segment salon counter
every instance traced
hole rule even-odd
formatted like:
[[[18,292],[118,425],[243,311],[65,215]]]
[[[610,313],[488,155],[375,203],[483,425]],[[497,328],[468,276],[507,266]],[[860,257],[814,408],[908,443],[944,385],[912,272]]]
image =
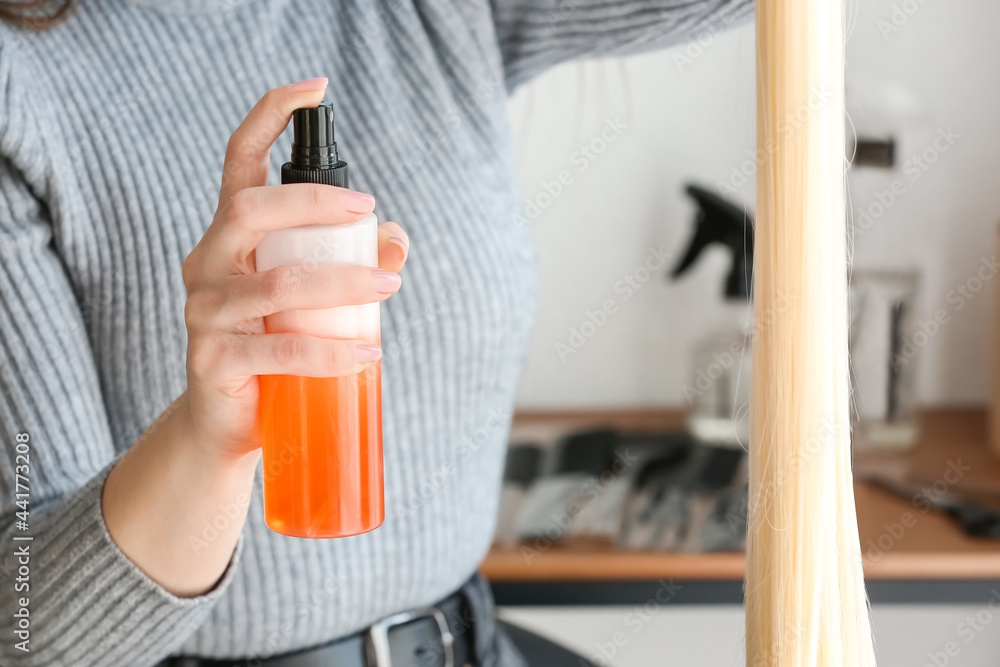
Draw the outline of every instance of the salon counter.
[[[495,546],[480,569],[492,583],[500,604],[638,604],[669,588],[676,602],[725,603],[741,601],[745,561],[743,553],[692,554],[620,551],[607,544],[572,542],[551,545]],[[967,537],[951,519],[867,483],[855,483],[862,551],[870,596],[873,602],[951,602],[986,601],[995,587],[1000,591],[1000,541]],[[957,489],[1000,491],[1000,464],[987,447],[987,418],[984,410],[933,410],[921,414],[921,440],[916,446],[902,453],[857,456],[856,469],[873,465],[882,470],[904,469],[934,493]],[[570,430],[603,425],[634,431],[682,428],[684,414],[673,411],[594,411],[586,412],[528,412],[516,414],[511,441],[549,441]]]

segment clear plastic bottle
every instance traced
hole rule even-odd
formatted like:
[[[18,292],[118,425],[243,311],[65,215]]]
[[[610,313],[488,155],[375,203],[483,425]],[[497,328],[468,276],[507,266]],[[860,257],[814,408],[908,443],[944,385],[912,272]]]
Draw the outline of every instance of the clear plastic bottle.
[[[705,337],[693,350],[692,360],[694,365],[690,383],[684,387],[684,396],[690,403],[688,426],[696,441],[723,447],[747,447],[749,437],[749,400],[752,356],[751,352],[752,330],[749,321],[749,308],[747,304],[727,304],[732,324]]]
[[[385,516],[382,455],[381,362],[373,362],[357,374],[327,379],[282,375],[260,376],[260,425],[263,444],[264,499],[266,524],[276,532],[296,537],[327,538],[355,535],[378,528]],[[261,272],[278,266],[300,266],[304,274],[317,265],[378,265],[377,218],[371,213],[362,220],[350,225],[311,225],[269,232],[256,249],[256,269]],[[339,160],[334,140],[332,107],[326,101],[317,108],[297,110],[294,115],[295,135],[291,161],[282,167],[282,183],[313,182],[347,187],[347,164]],[[360,339],[376,345],[380,343],[378,303],[312,310],[283,311],[264,318],[267,333],[300,333],[336,339]]]

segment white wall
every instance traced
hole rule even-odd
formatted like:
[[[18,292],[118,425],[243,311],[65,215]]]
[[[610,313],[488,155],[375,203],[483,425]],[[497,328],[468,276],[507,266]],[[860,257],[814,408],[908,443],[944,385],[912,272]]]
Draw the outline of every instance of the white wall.
[[[733,172],[753,153],[753,32],[750,26],[720,35],[704,35],[701,46],[621,60],[569,65],[551,72],[519,93],[512,102],[523,188],[539,249],[543,285],[538,323],[519,399],[524,407],[637,406],[682,405],[681,388],[690,376],[689,349],[722,316],[719,296],[726,263],[721,251],[712,254],[680,284],[664,281],[665,266],[631,295],[619,279],[638,270],[659,246],[671,253],[671,264],[684,249],[694,208],[682,193],[682,184],[693,179],[710,185],[730,182]],[[1000,219],[1000,39],[1000,4],[987,0],[868,0],[852,3],[853,28],[848,45],[848,106],[859,134],[896,137],[899,160],[894,171],[859,169],[849,176],[854,210],[867,209],[898,178],[906,190],[854,238],[855,267],[919,267],[925,276],[918,317],[925,319],[944,308],[949,322],[918,352],[919,395],[926,404],[981,404],[986,398],[993,281],[967,302],[950,291],[975,276],[985,258],[994,257],[994,227]],[[556,349],[609,298],[617,309],[578,351],[563,358]],[[932,146],[939,129],[949,127],[959,136],[918,179],[906,160]],[[617,132],[608,124],[618,117],[626,126],[593,161],[579,151],[580,145]],[[753,179],[738,189],[743,202],[753,203]],[[565,169],[560,193],[552,184]]]
[[[509,608],[501,611],[505,620],[526,627],[579,653],[601,667],[742,667],[744,663],[744,610],[739,606],[648,607],[640,605],[636,607],[546,608]],[[883,667],[994,667],[1000,652],[1000,634],[996,627],[1000,620],[984,601],[984,605],[925,607],[883,605],[873,609],[878,664]]]

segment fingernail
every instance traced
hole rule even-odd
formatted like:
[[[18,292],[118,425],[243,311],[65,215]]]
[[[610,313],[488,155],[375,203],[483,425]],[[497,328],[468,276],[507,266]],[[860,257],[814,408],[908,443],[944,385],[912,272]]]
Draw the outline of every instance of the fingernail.
[[[349,190],[344,190],[342,194],[342,201],[345,208],[349,211],[357,213],[369,213],[374,209],[375,201],[374,197],[370,194]]]
[[[365,363],[377,361],[382,357],[382,351],[381,346],[364,344],[360,344],[356,346],[356,361],[359,363]]]
[[[372,274],[372,280],[373,288],[378,292],[384,294],[391,294],[397,291],[401,285],[401,277],[398,273],[375,269]]]
[[[388,239],[390,243],[397,245],[402,251],[405,259],[408,253],[408,245],[406,241],[399,237],[393,236]]]
[[[293,84],[292,90],[296,92],[305,92],[321,90],[327,86],[328,81],[328,77],[318,77],[309,79]]]

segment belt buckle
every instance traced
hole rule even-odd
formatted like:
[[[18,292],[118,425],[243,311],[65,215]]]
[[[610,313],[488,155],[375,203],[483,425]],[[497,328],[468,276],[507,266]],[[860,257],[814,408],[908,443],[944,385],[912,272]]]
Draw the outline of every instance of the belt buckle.
[[[385,618],[373,624],[367,631],[368,644],[373,662],[372,667],[392,667],[388,634],[392,628],[423,618],[430,618],[434,620],[438,627],[444,655],[444,667],[455,667],[454,658],[454,636],[451,632],[444,613],[436,606],[423,609],[400,613]]]

